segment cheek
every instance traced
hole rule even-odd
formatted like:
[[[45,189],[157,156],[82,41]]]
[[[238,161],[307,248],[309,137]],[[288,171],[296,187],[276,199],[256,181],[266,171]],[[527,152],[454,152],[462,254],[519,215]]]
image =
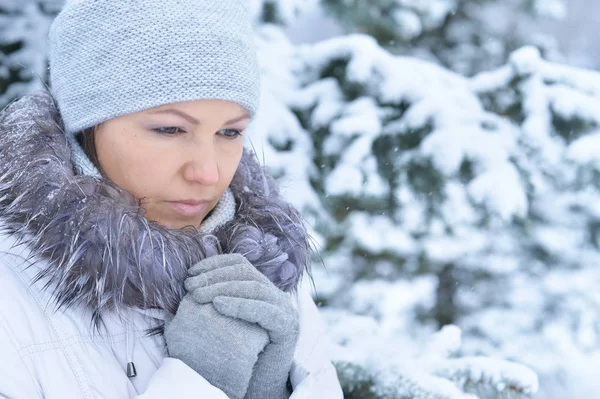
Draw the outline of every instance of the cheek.
[[[220,168],[219,166],[221,176],[222,184],[226,186],[229,186],[242,158],[243,150],[243,141],[240,139],[230,143],[226,143],[221,151],[221,161],[219,162]]]
[[[129,191],[137,198],[152,197],[159,192],[158,188],[162,185],[164,171],[167,151],[161,151],[150,143],[140,133],[129,134],[124,131],[121,135],[115,134],[98,143],[98,155],[101,166],[109,179],[118,185]]]

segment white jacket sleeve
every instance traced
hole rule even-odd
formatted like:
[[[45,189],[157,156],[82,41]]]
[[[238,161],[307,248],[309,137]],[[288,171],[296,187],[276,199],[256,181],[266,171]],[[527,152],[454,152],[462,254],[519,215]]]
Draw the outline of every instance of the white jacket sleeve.
[[[163,358],[163,362],[150,381],[145,393],[136,397],[139,399],[162,399],[170,397],[180,399],[195,399],[199,398],[208,399],[228,399],[228,396],[222,391],[208,382],[207,380],[184,363],[176,358]]]
[[[44,396],[38,391],[37,384],[27,368],[23,360],[1,320],[0,321],[0,398],[5,399],[28,399],[41,398]]]
[[[293,392],[290,399],[343,399],[343,394],[336,371],[328,356],[330,342],[327,337],[324,322],[308,289],[300,286],[298,290],[298,308],[300,316],[300,335],[290,374],[290,380],[293,388]]]

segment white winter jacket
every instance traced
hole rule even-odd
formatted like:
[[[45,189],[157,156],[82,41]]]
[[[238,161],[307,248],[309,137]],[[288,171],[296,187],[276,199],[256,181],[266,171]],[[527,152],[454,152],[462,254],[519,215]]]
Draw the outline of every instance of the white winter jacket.
[[[181,361],[166,356],[165,342],[161,335],[147,336],[146,331],[160,321],[162,314],[131,310],[132,327],[127,328],[115,318],[106,318],[106,333],[99,335],[90,325],[89,313],[78,307],[54,313],[49,294],[42,289],[43,282],[31,283],[37,267],[26,268],[26,253],[11,247],[13,240],[10,236],[0,235],[0,398],[17,399],[43,398],[47,399],[92,398],[161,398],[225,399],[226,395]],[[300,336],[290,376],[293,389],[292,399],[343,398],[334,367],[326,357],[326,339],[322,320],[307,288],[302,286],[296,297],[300,318]],[[126,369],[128,362],[133,362],[138,375],[128,379]]]

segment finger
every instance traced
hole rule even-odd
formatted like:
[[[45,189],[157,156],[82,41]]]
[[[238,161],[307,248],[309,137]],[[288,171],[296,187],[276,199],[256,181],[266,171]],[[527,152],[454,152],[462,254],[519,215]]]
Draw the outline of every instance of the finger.
[[[269,303],[256,300],[230,297],[220,296],[213,299],[213,304],[220,314],[258,324],[269,332],[270,340],[275,343],[283,343],[295,334],[290,334],[290,329],[297,330],[298,326],[297,320],[294,320],[293,314],[284,312],[282,309]]]
[[[188,269],[188,276],[194,276],[208,271],[217,269],[222,267],[231,266],[237,264],[246,263],[250,263],[243,255],[239,254],[220,254],[204,259],[197,263],[195,265]]]
[[[204,287],[197,288],[190,292],[195,301],[200,304],[211,303],[217,296],[223,296],[250,299],[257,300],[277,305],[283,301],[280,295],[287,295],[274,287],[274,289],[269,289],[259,282],[253,281],[233,281],[231,282],[225,282],[217,283]]]
[[[198,288],[211,285],[219,282],[234,281],[256,281],[268,286],[273,285],[268,278],[259,271],[251,264],[237,264],[235,265],[222,267],[217,269],[205,272],[188,278],[184,281],[184,286],[189,293]]]

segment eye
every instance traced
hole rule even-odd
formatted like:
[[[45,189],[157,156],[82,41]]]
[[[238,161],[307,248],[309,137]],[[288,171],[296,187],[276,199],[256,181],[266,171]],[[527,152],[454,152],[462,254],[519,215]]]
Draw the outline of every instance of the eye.
[[[181,128],[172,126],[174,127],[164,127],[151,129],[155,132],[164,135],[174,135],[180,132],[184,132]]]
[[[224,129],[217,132],[221,135],[229,139],[234,139],[238,137],[242,136],[242,131],[235,129]]]

